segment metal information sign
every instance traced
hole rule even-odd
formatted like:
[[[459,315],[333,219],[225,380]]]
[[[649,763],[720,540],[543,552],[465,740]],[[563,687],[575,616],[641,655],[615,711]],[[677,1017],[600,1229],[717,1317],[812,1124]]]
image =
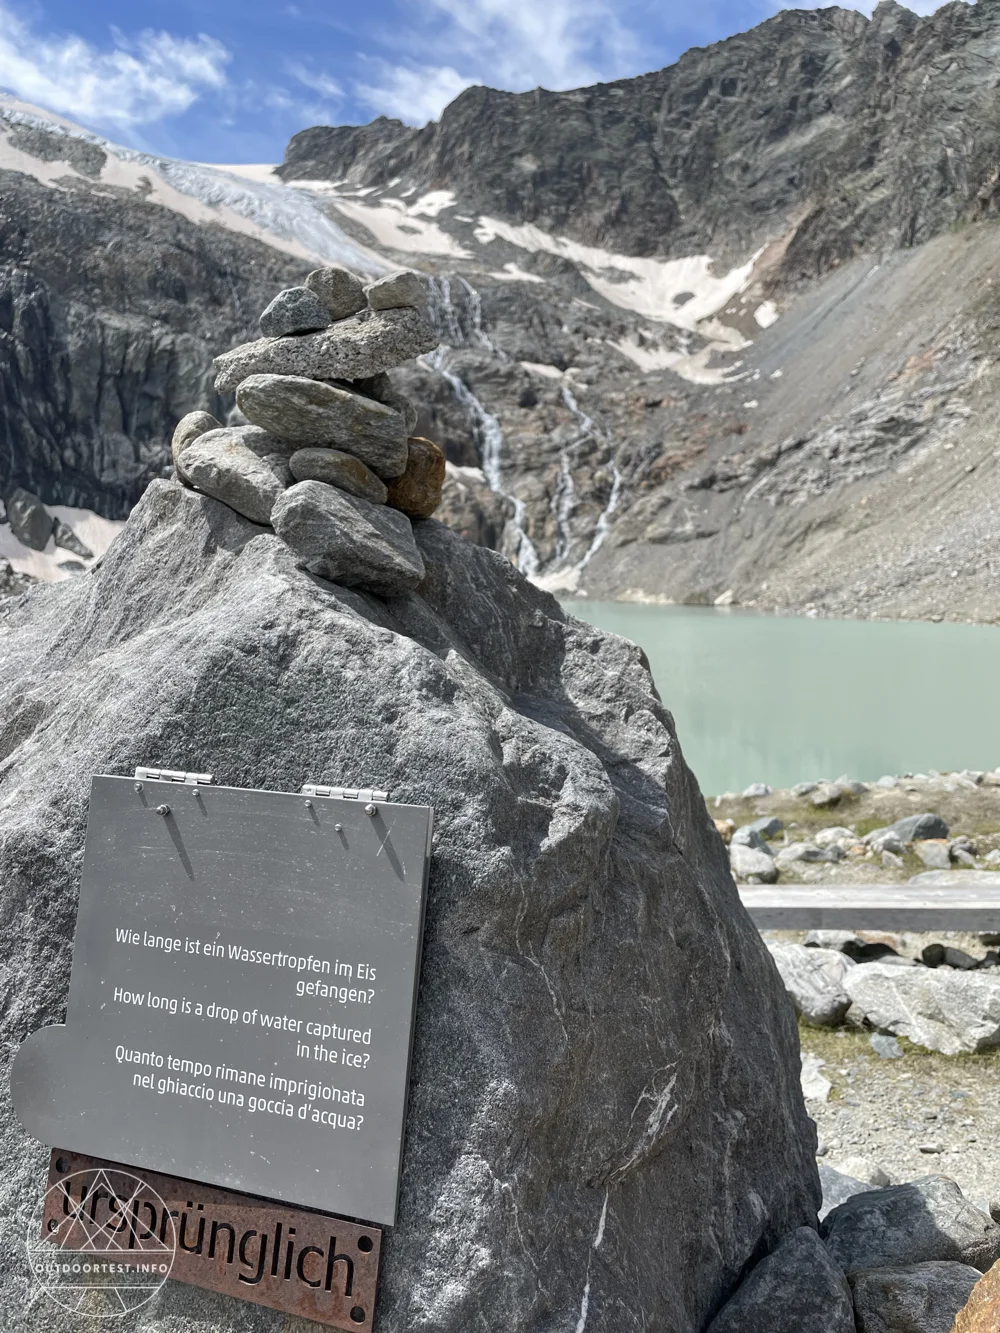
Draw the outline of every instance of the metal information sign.
[[[11,1078],[14,1107],[24,1127],[41,1142],[185,1178],[384,1224],[395,1220],[432,821],[431,808],[320,794],[289,794],[117,777],[94,778],[66,1023],[33,1033],[18,1052]]]
[[[145,1170],[141,1182],[115,1163],[57,1149],[52,1152],[40,1232],[32,1252],[33,1266],[43,1278],[63,1256],[77,1255],[121,1261],[135,1269],[154,1263],[171,1278],[294,1314],[340,1329],[372,1333],[381,1243],[381,1230]],[[73,1310],[73,1290],[55,1289],[59,1303]]]

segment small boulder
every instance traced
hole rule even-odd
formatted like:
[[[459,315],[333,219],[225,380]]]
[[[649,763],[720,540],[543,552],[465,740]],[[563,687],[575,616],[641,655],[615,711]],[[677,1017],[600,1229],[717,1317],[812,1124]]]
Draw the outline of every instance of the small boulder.
[[[211,413],[199,410],[187,414],[178,423],[172,436],[171,449],[174,466],[178,466],[178,460],[186,448],[198,438],[208,432],[222,428],[222,424]],[[178,475],[182,475],[178,467]]]
[[[904,843],[932,839],[946,839],[949,834],[949,826],[941,816],[933,813],[924,813],[905,817],[895,822],[890,827]]]
[[[312,271],[305,280],[305,287],[320,300],[332,321],[339,321],[357,313],[368,306],[363,283],[358,277],[342,266],[332,265]]]
[[[291,487],[275,504],[272,516],[274,528],[300,558],[303,568],[330,581],[385,596],[402,595],[420,584],[425,573],[422,557],[414,542],[411,524],[403,514],[384,505],[375,505],[317,481],[303,481]]]
[[[420,437],[412,437],[407,441],[408,456],[406,468],[400,477],[390,482],[388,489],[388,504],[411,518],[429,518],[440,505],[446,471],[444,454],[436,443]]]
[[[730,840],[732,844],[755,848],[770,855],[772,854],[763,834],[758,831],[753,824],[742,826],[736,829]]]
[[[877,1268],[857,1273],[850,1278],[857,1326],[861,1333],[950,1333],[956,1315],[966,1304],[981,1275],[977,1269],[963,1263],[946,1261],[928,1262]]]
[[[1000,1327],[1000,1262],[998,1262],[979,1280],[971,1292],[967,1303],[957,1315],[950,1333],[995,1333]]]
[[[237,403],[248,419],[281,439],[300,445],[317,445],[339,448],[360,458],[371,470],[384,479],[399,477],[405,469],[408,457],[404,421],[399,413],[375,400],[330,383],[301,376],[269,374],[255,374],[242,381],[237,389]]]
[[[266,337],[276,337],[314,332],[328,327],[331,321],[329,313],[322,301],[313,291],[303,285],[283,290],[272,300],[260,316],[259,323],[262,335]]]
[[[84,560],[93,558],[93,553],[77,535],[71,526],[61,520],[57,519],[53,530],[53,538],[56,546],[68,551]]]
[[[844,788],[836,783],[820,782],[811,793],[809,798],[812,805],[818,808],[827,808],[838,805],[845,793]]]
[[[1000,1045],[1000,978],[989,971],[960,972],[916,966],[909,967],[877,962],[854,968],[844,980],[844,988],[875,1028],[906,1037],[918,1045],[950,1055],[983,1050]]]
[[[772,794],[772,789],[765,783],[754,783],[747,787],[742,793],[743,798],[750,799],[762,798]]]
[[[777,879],[777,868],[774,861],[766,852],[740,844],[732,843],[729,848],[730,866],[738,881],[745,881],[753,877],[763,883],[774,883]]]
[[[193,487],[224,503],[253,522],[268,526],[275,502],[292,480],[286,453],[266,432],[254,427],[224,427],[204,433],[185,448],[180,463],[184,479]]]
[[[796,1011],[809,1023],[818,1026],[835,1026],[841,1021],[852,1000],[844,986],[844,977],[857,966],[844,953],[781,941],[767,944]]]
[[[852,846],[859,841],[858,837],[851,829],[841,826],[834,826],[819,830],[814,836],[813,841],[817,846],[824,848],[832,845],[845,846]]]
[[[765,839],[772,839],[784,830],[784,822],[776,816],[764,816],[752,822],[749,827]]]
[[[927,868],[946,870],[950,868],[951,862],[949,842],[945,839],[922,839],[914,843],[914,852]]]
[[[421,308],[427,301],[429,282],[427,276],[413,270],[404,269],[391,273],[366,287],[365,292],[368,302],[372,309],[381,310],[409,307]]]
[[[851,1197],[870,1192],[873,1187],[871,1183],[855,1177],[843,1170],[821,1163],[818,1168],[822,1190],[822,1203],[818,1214],[820,1222],[834,1209]]]
[[[844,1275],[832,1260],[815,1231],[803,1226],[786,1235],[772,1252],[759,1262],[709,1326],[708,1333],[856,1333],[850,1289]]]
[[[833,863],[842,859],[843,854],[836,845],[825,848],[821,848],[814,843],[804,842],[797,842],[780,848],[776,854],[776,858],[779,865],[798,862],[813,863]]]
[[[943,966],[965,971],[977,969],[980,965],[980,961],[963,950],[936,941],[924,946],[921,952],[921,960],[927,967],[936,968]]]
[[[386,504],[388,493],[386,485],[357,457],[338,450],[314,447],[298,450],[292,454],[289,463],[291,473],[296,481],[314,480],[337,487],[349,494],[376,504]]]
[[[849,1275],[865,1269],[938,1261],[951,1261],[969,1265],[983,1272],[995,1261],[1000,1250],[1000,1225],[966,1200],[956,1182],[944,1175],[930,1175],[905,1184],[854,1196],[833,1210],[826,1218],[821,1230],[832,1259]]]
[[[17,487],[6,500],[7,519],[13,534],[22,545],[34,550],[43,551],[52,537],[56,521],[36,495]]]

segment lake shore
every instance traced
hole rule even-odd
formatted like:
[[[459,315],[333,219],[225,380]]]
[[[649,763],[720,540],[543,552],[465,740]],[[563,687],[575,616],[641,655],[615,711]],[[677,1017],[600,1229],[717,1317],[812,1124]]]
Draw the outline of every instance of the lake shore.
[[[929,871],[960,873],[971,870],[1000,872],[1000,770],[886,776],[871,784],[846,778],[805,782],[791,788],[773,790],[765,784],[755,784],[742,792],[706,797],[707,808],[728,847],[736,876],[741,882],[900,884]],[[887,833],[894,825],[918,815],[932,815],[940,822],[911,829],[904,825],[893,838]],[[753,873],[754,858],[743,855],[743,847],[771,860],[774,872],[761,860],[762,873]]]

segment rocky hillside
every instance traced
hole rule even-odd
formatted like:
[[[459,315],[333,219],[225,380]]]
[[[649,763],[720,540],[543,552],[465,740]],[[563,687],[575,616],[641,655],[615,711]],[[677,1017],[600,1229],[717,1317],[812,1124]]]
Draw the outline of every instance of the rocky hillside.
[[[997,619],[1000,609],[994,554],[1000,532],[996,431],[1000,309],[992,280],[1000,255],[995,221],[1000,177],[1000,107],[992,78],[1000,51],[1000,0],[950,4],[925,19],[885,2],[870,20],[850,9],[790,11],[651,75],[573,92],[513,94],[470,88],[424,130],[381,119],[363,127],[315,127],[295,136],[278,171],[246,167],[253,183],[181,164],[131,160],[127,214],[155,215],[161,265],[128,238],[145,227],[100,217],[110,172],[53,162],[56,150],[11,121],[5,159],[29,176],[16,187],[62,215],[57,231],[94,230],[97,257],[84,307],[124,334],[142,401],[115,415],[103,361],[57,332],[41,339],[79,389],[53,408],[36,378],[14,389],[0,471],[52,503],[88,503],[119,516],[150,477],[164,471],[169,424],[192,406],[225,411],[207,386],[207,355],[248,336],[245,312],[300,275],[303,258],[423,269],[435,278],[430,312],[443,346],[404,371],[406,393],[421,405],[418,433],[440,442],[451,464],[444,517],[467,536],[500,548],[543,585],[596,596],[735,603],[836,614]],[[11,284],[43,280],[61,310],[82,299],[68,276],[50,280],[55,240],[41,228],[30,265],[10,254]],[[46,415],[78,422],[64,444],[41,428]],[[174,301],[158,292],[159,270],[179,274]],[[71,128],[50,126],[65,157]],[[152,335],[168,350],[149,367]],[[161,185],[189,192],[181,209]]]

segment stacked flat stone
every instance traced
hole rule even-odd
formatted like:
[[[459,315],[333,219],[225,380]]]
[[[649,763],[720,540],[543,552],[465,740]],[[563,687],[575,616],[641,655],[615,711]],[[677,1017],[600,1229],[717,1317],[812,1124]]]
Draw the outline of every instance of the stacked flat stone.
[[[173,461],[180,481],[225,503],[252,521],[271,527],[292,547],[302,567],[322,578],[384,596],[398,595],[415,587],[424,577],[424,566],[413,536],[411,520],[428,518],[440,504],[445,473],[444,455],[435,443],[412,435],[418,413],[392,382],[388,370],[435,347],[438,340],[420,313],[427,297],[427,278],[411,270],[400,270],[366,286],[350,271],[335,265],[309,273],[304,285],[280,291],[260,317],[262,337],[215,358],[218,391],[235,390],[238,408],[249,425],[224,426],[207,412],[191,412],[179,422],[172,440]]]

